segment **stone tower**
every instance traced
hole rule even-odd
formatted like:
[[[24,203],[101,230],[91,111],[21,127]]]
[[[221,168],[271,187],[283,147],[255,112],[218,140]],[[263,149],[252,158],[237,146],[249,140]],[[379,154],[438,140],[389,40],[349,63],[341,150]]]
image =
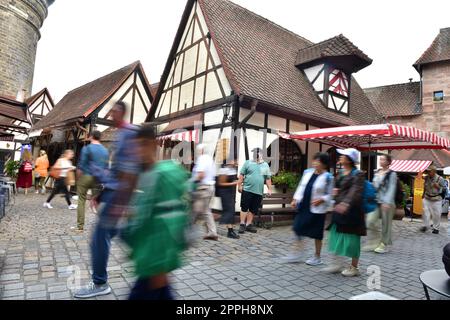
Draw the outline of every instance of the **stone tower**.
[[[35,63],[37,44],[40,38],[40,30],[48,13],[48,8],[55,0],[0,0],[0,95],[15,98],[19,97],[24,98],[30,97],[31,93]]]

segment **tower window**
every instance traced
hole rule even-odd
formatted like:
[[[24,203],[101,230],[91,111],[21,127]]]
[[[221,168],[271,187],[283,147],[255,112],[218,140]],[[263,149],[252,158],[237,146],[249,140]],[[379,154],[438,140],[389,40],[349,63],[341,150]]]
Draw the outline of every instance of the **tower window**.
[[[440,102],[444,101],[444,95],[443,91],[434,91],[433,94],[433,102]]]

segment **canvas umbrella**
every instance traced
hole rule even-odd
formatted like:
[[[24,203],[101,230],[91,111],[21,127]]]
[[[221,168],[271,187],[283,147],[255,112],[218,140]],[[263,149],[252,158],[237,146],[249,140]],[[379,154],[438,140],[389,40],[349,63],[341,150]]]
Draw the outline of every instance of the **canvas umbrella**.
[[[439,136],[433,133],[412,127],[404,126],[393,124],[381,124],[377,125],[369,125],[336,127],[311,130],[291,134],[279,132],[279,134],[282,138],[289,139],[295,139],[325,144],[341,148],[354,148],[363,151],[382,150],[405,149],[448,149],[450,146],[450,140]],[[370,171],[370,156],[369,158],[369,173]]]

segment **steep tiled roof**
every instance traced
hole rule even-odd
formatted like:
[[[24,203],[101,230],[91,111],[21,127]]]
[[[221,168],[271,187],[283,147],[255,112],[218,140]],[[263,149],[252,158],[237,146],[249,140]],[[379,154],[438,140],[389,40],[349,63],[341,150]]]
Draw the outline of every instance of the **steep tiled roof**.
[[[54,105],[52,98],[47,88],[43,88],[43,89],[33,95],[25,100],[25,102],[28,106],[28,107],[32,105],[37,99],[45,93],[47,94],[49,98],[51,103]]]
[[[349,40],[341,34],[332,38],[299,50],[296,61],[296,65],[306,65],[314,61],[320,60],[346,57],[346,60],[350,62],[352,69],[347,71],[355,72],[371,64],[372,60]]]
[[[49,127],[56,124],[62,124],[69,121],[73,121],[77,119],[87,117],[112,96],[117,89],[126,81],[136,68],[140,66],[140,62],[138,61],[131,64],[102,77],[86,84],[67,93],[45,117],[33,126],[33,130],[37,130]]]
[[[151,93],[153,97],[155,97],[159,87],[160,82],[152,84],[150,86]]]
[[[440,30],[440,32],[429,47],[416,62],[413,66],[420,72],[422,65],[423,65],[435,62],[450,60],[450,27],[448,28],[444,28]]]
[[[350,117],[336,113],[326,108],[315,93],[310,83],[306,77],[296,66],[297,53],[302,49],[310,47],[313,43],[300,36],[295,34],[264,18],[227,0],[199,0],[202,9],[213,40],[216,45],[227,76],[235,92],[265,102],[295,111],[302,115],[332,121],[338,125],[345,125],[371,123],[376,123],[380,121],[379,115],[354,79],[352,81],[350,113]]]
[[[2,122],[14,122],[14,120],[20,120],[28,123],[26,107],[26,104],[4,97],[0,97],[0,118]]]
[[[382,116],[387,117],[408,116],[412,116],[421,114],[421,108],[417,106],[420,101],[420,82],[411,82],[364,89],[365,93],[372,103],[372,104]]]
[[[450,152],[445,150],[432,150],[418,149],[416,150],[396,150],[392,151],[393,159],[400,160],[424,160],[433,161],[437,168],[442,168],[450,166]]]

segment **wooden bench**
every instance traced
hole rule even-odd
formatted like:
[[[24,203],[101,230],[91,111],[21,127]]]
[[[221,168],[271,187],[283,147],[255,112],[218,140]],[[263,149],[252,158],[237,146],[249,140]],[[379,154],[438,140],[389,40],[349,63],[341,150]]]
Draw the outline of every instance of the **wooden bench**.
[[[266,194],[263,198],[262,202],[262,206],[259,211],[256,226],[261,227],[267,228],[271,228],[275,220],[280,221],[290,221],[294,214],[296,209],[291,207],[291,203],[293,198],[294,193],[275,193],[271,195]],[[276,205],[276,207],[268,207],[268,205]]]

